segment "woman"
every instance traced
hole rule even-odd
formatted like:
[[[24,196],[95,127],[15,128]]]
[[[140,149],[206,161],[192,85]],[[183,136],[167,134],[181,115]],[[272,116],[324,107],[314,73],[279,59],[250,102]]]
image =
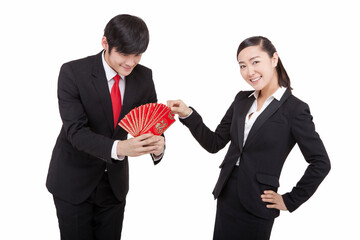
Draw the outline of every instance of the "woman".
[[[214,239],[224,240],[253,239],[269,239],[274,220],[279,214],[279,210],[294,211],[303,203],[310,198],[330,170],[330,162],[324,146],[316,131],[308,105],[291,94],[290,80],[272,43],[266,38],[259,36],[246,39],[238,46],[237,57],[243,79],[256,91],[239,91],[214,133],[203,122],[201,116],[194,109],[189,107],[181,100],[168,100],[168,105],[174,113],[178,114],[182,123],[189,128],[192,134],[204,149],[212,153],[219,152],[230,140],[230,145],[224,160],[220,166],[221,172],[213,193],[217,201],[217,209],[214,233]],[[295,187],[289,192],[282,195],[277,193],[281,170],[288,155],[297,142],[305,159],[309,164],[304,174]]]

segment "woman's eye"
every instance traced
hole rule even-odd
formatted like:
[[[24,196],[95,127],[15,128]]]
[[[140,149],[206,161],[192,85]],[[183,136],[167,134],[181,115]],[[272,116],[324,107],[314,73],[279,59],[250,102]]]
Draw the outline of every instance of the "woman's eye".
[[[258,61],[254,61],[253,64],[254,65],[258,64],[260,62]]]
[[[244,69],[245,67],[245,65],[240,65],[240,69]]]

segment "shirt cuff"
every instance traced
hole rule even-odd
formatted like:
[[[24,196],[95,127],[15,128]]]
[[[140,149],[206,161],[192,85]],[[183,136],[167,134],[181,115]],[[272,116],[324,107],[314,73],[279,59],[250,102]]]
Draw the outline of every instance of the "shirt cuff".
[[[154,161],[158,161],[162,159],[164,152],[160,155],[159,156],[155,156],[154,154],[151,154],[153,158]]]
[[[187,116],[183,117],[181,117],[179,116],[180,119],[185,119],[189,117],[193,112],[192,108],[191,111]]]
[[[111,154],[111,158],[113,158],[115,160],[120,160],[120,161],[124,160],[125,156],[121,156],[117,155],[117,145],[119,141],[120,140],[115,140],[112,147]]]

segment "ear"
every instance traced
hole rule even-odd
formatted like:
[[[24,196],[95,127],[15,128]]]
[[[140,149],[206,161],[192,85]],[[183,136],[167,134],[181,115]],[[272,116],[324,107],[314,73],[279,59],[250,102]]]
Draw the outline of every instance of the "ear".
[[[103,35],[101,42],[102,45],[104,50],[105,50],[107,53],[109,49],[107,48],[109,48],[107,40],[108,39],[104,36]]]
[[[277,67],[279,57],[277,52],[274,52],[272,59],[272,63],[273,67]]]

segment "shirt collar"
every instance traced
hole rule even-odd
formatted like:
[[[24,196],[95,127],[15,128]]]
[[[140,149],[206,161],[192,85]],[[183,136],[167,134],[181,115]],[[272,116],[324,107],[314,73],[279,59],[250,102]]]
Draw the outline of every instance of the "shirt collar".
[[[285,87],[281,87],[281,86],[269,97],[273,97],[277,100],[280,101],[281,98],[285,92],[287,88]],[[249,97],[253,96],[257,99],[259,95],[259,92],[261,91],[255,91],[251,93],[248,97],[251,98]]]
[[[111,68],[107,63],[108,62],[106,62],[104,57],[105,51],[103,51],[102,56],[102,61],[106,77],[107,81],[109,81],[113,79],[118,73]],[[119,74],[121,78],[121,79],[125,79],[125,77],[123,75]]]
[[[287,89],[286,87],[279,87],[276,92],[272,95],[276,100],[280,101],[280,100]]]

